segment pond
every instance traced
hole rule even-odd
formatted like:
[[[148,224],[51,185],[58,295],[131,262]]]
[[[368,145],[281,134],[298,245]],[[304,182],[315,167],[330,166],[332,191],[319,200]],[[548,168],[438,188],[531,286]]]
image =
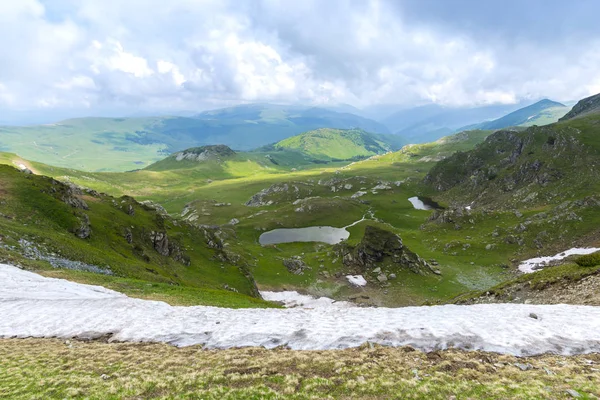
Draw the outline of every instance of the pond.
[[[408,199],[412,204],[414,208],[419,210],[423,210],[442,209],[440,205],[429,198],[423,197],[419,197],[415,196]]]
[[[349,232],[344,228],[338,228],[327,226],[315,226],[315,227],[275,229],[264,233],[260,236],[259,241],[260,245],[265,245],[298,242],[323,242],[329,244],[337,244],[349,237]]]

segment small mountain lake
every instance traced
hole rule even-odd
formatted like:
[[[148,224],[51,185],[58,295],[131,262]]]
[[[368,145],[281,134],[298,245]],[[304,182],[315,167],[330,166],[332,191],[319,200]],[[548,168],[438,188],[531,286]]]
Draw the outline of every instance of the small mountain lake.
[[[294,228],[288,228],[276,229],[263,233],[258,240],[261,245],[266,245],[297,242],[323,242],[329,244],[336,244],[348,238],[350,234],[345,228],[338,228],[327,226],[314,226],[316,227]]]
[[[416,210],[423,210],[444,209],[440,205],[432,200],[432,199],[424,197],[419,197],[415,196],[408,199]]]

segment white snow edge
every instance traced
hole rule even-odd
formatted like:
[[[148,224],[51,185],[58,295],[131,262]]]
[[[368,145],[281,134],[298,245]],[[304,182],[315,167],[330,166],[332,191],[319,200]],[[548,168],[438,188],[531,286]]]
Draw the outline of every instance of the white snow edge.
[[[526,260],[522,261],[518,268],[520,272],[527,273],[532,273],[545,267],[552,261],[561,260],[572,255],[585,255],[594,253],[600,250],[600,248],[572,248],[560,253],[553,256],[539,257]]]
[[[335,307],[275,309],[230,309],[211,307],[174,307],[163,302],[134,299],[104,288],[48,278],[10,266],[0,264],[0,338],[52,337],[63,338],[96,338],[109,335],[112,341],[145,342],[163,342],[178,346],[203,345],[207,348],[228,348],[254,346],[269,348],[284,346],[298,350],[337,349],[355,347],[367,342],[391,346],[409,346],[426,351],[453,348],[488,351],[516,355],[532,355],[545,353],[576,354],[600,351],[600,307],[564,305],[488,304],[462,306],[450,305],[425,307],[385,308]]]

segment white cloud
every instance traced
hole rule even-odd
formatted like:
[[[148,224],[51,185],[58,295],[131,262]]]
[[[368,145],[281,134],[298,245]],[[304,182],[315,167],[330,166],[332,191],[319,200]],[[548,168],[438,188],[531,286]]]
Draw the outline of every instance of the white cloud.
[[[148,61],[142,57],[126,51],[118,40],[108,39],[105,45],[96,40],[92,41],[90,48],[91,51],[88,56],[92,62],[90,69],[97,74],[101,74],[104,70],[113,71],[120,71],[131,74],[137,78],[147,77],[155,73],[148,65]]]
[[[448,8],[441,2],[435,6],[404,4],[389,0],[307,0],[300,2],[281,0],[176,0],[169,2],[154,0],[61,0],[43,4],[38,0],[0,1],[0,44],[3,50],[3,62],[0,66],[0,103],[9,108],[115,108],[180,109],[193,109],[226,103],[268,101],[323,104],[343,102],[363,106],[379,103],[412,104],[430,102],[456,106],[514,102],[546,96],[560,100],[582,97],[600,90],[600,35],[582,22],[583,33],[578,34],[577,25],[567,25],[572,29],[545,41],[540,23],[517,25],[522,28],[516,35],[512,17],[496,6],[493,25],[478,22],[491,19],[490,13],[480,8],[458,9]],[[549,28],[557,21],[569,21],[570,11],[581,21],[585,4],[574,4],[559,13],[546,6]],[[446,12],[459,13],[462,24],[450,22]]]

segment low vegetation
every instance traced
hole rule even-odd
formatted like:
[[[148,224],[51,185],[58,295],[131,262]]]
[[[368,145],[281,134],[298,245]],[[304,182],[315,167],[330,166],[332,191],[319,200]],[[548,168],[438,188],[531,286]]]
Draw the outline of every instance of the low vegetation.
[[[600,252],[598,252],[591,254],[582,256],[576,259],[575,261],[579,266],[584,267],[591,267],[600,266]]]
[[[538,399],[578,397],[591,400],[600,394],[599,355],[594,354],[570,357],[548,355],[526,358],[478,352],[443,351],[424,353],[408,348],[388,348],[366,345],[356,349],[333,351],[311,351],[267,350],[254,348],[225,350],[204,350],[199,347],[177,348],[160,344],[132,344],[27,339],[23,340],[0,340],[0,396],[12,399],[52,399],[75,398],[98,399],[198,399],[377,399],[382,398],[427,399],[474,398],[499,399],[515,398]]]

